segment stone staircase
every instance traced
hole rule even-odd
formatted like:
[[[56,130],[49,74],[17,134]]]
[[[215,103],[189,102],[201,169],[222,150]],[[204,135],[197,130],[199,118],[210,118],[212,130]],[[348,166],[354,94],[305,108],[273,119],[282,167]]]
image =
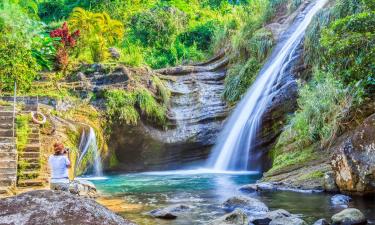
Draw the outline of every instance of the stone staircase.
[[[0,195],[4,195],[9,194],[15,189],[17,176],[17,152],[15,140],[13,136],[13,106],[0,106]]]
[[[19,153],[18,162],[18,177],[17,186],[19,187],[42,186],[46,183],[46,179],[42,176],[41,171],[41,156],[40,129],[40,125],[33,123],[31,120],[29,123],[30,132],[28,136],[27,144],[24,149],[22,153]],[[38,112],[38,104],[37,100],[29,100],[25,102],[25,106],[20,113],[25,114],[29,114],[32,112]]]

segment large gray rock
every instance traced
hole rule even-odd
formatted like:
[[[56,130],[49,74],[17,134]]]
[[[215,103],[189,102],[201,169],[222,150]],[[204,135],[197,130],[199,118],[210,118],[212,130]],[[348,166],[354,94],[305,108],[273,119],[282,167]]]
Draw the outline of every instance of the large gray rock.
[[[374,183],[375,175],[375,114],[373,114],[354,130],[346,133],[337,140],[335,146],[329,151],[334,152],[331,163],[333,170],[335,173],[335,181],[341,192],[351,192],[363,194],[370,193],[375,193],[375,181]]]
[[[124,219],[107,209],[107,208],[88,198],[84,198],[73,195],[66,192],[56,191],[38,190],[40,191],[33,191],[21,194],[10,198],[0,199],[0,224],[5,225],[12,225],[47,224],[82,225],[86,224],[93,225],[100,225],[104,224],[109,225],[134,225],[134,223]]]
[[[180,213],[181,213],[185,212],[191,208],[191,207],[186,205],[180,204],[176,204],[178,205],[172,205],[165,208],[157,209],[151,211],[146,214],[156,218],[165,219],[176,219]]]
[[[268,212],[269,210],[267,206],[262,202],[256,199],[244,196],[235,196],[226,200],[223,204],[224,208],[228,209],[229,210],[233,210],[237,208],[240,208],[245,210],[248,211],[256,213],[261,213]]]
[[[367,220],[363,213],[359,210],[354,208],[347,208],[349,209],[345,209],[338,213],[332,216],[331,220],[332,224],[333,225],[363,225],[367,224]]]
[[[307,193],[320,192],[323,190],[317,189],[307,189],[303,187],[296,187],[284,182],[258,182],[260,183],[252,184],[245,185],[241,187],[240,186],[240,191],[249,192],[253,192],[272,191],[285,191],[296,192]]]
[[[247,215],[244,211],[240,209],[237,209],[232,212],[221,217],[208,224],[211,225],[248,225],[249,223],[249,219]]]
[[[306,225],[305,221],[292,214],[287,211],[282,209],[278,209],[270,212],[268,212],[264,215],[255,217],[250,220],[251,223],[255,225],[302,225]]]

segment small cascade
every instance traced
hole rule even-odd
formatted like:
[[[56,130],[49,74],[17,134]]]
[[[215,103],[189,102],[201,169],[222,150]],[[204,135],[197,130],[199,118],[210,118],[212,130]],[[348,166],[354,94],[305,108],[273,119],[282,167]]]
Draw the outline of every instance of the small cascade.
[[[327,2],[327,0],[318,0],[308,7],[298,16],[293,24],[284,34],[281,41],[276,47],[268,61],[260,72],[256,80],[244,96],[226,122],[225,126],[218,138],[208,162],[208,167],[220,171],[224,171],[233,170],[237,171],[244,170],[258,170],[259,162],[258,158],[260,153],[254,150],[255,140],[258,133],[262,117],[269,104],[273,97],[277,96],[281,82],[290,71],[291,66],[299,56],[298,50],[301,45],[306,29],[313,17]]]
[[[103,176],[102,165],[100,154],[97,144],[96,135],[94,129],[91,127],[89,127],[87,134],[84,128],[81,135],[81,139],[79,147],[80,153],[76,165],[75,173],[77,172],[77,168],[83,171],[92,163],[93,169],[93,175],[97,177]]]

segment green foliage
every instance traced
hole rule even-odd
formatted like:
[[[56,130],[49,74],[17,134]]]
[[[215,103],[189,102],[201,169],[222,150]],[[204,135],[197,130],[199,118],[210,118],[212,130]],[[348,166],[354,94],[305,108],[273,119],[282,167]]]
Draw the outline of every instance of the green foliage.
[[[3,34],[0,38],[0,90],[7,91],[13,90],[14,82],[17,82],[18,89],[24,90],[30,88],[31,83],[37,76],[37,72],[39,69],[39,67],[34,57],[33,57],[31,49],[26,47],[22,39],[14,38]]]
[[[196,45],[198,50],[203,50],[205,51],[209,49],[211,43],[215,33],[217,29],[223,29],[222,25],[220,24],[216,21],[207,21],[206,23],[200,24],[178,35],[178,40],[183,44],[188,47],[190,47]]]
[[[316,142],[320,142],[322,146],[328,144],[337,133],[338,131],[341,119],[345,117],[352,105],[357,101],[359,96],[355,93],[349,87],[347,88],[331,74],[316,71],[313,78],[308,85],[306,85],[300,89],[298,100],[299,109],[290,120],[284,131],[278,140],[277,144],[277,148],[281,148],[291,144],[301,148],[308,146]]]
[[[297,151],[289,152],[290,151],[284,152],[278,152],[275,150],[273,150],[273,163],[272,168],[267,173],[271,173],[280,169],[295,165],[300,164],[313,159],[317,157],[316,153],[315,153],[311,147],[307,148],[305,148]]]
[[[137,124],[139,117],[138,113],[134,106],[137,100],[135,94],[126,91],[118,90],[112,90],[105,93],[106,105],[107,110],[107,114],[111,121],[113,120],[128,124],[134,125]]]
[[[264,61],[268,55],[270,53],[274,43],[272,34],[269,30],[261,29],[252,34],[246,32],[245,37],[238,38],[232,54],[237,54],[234,56],[232,56],[235,61],[228,71],[228,75],[226,79],[225,88],[223,95],[225,99],[229,102],[234,103],[238,101],[251,85],[254,81]]]
[[[259,62],[252,58],[244,64],[237,64],[232,66],[228,72],[227,77],[225,81],[225,89],[223,95],[226,100],[233,103],[239,100],[253,82],[254,81],[259,70],[260,66]]]
[[[78,51],[79,49],[78,55],[82,52],[88,51],[91,53],[91,57],[92,61],[97,62],[101,62],[108,58],[108,48],[113,45],[119,42],[123,37],[124,33],[124,29],[123,24],[119,21],[111,19],[107,13],[94,13],[87,11],[82,8],[74,8],[74,9],[70,16],[68,21],[71,28],[75,29],[80,31],[81,37],[78,43],[79,46]]]
[[[153,75],[152,78],[151,77],[153,87],[157,90],[157,95],[160,96],[164,106],[168,106],[171,95],[171,93],[169,89],[166,86],[160,79],[160,78],[155,75]]]
[[[17,151],[21,154],[26,146],[28,140],[28,136],[30,132],[29,123],[31,119],[30,115],[20,114],[22,115],[17,115],[16,120],[16,129],[17,141],[16,145],[17,147]]]
[[[117,90],[111,90],[106,92],[105,95],[107,111],[107,115],[110,122],[119,121],[117,122],[133,125],[137,124],[137,123],[140,118],[140,113],[149,119],[160,124],[164,124],[166,117],[166,106],[160,105],[150,91],[144,88],[140,87],[133,91]]]
[[[355,83],[360,80],[362,80],[370,84],[374,84],[375,76],[375,11],[370,12],[365,12],[346,17],[335,21],[326,29],[323,32],[321,40],[321,44],[325,49],[324,62],[327,66],[329,71],[331,71],[346,84]]]
[[[145,46],[162,48],[165,46],[171,45],[175,37],[178,32],[182,27],[185,22],[184,16],[185,17],[184,13],[177,9],[172,7],[157,7],[141,13],[136,14],[131,21],[131,33],[133,37]]]

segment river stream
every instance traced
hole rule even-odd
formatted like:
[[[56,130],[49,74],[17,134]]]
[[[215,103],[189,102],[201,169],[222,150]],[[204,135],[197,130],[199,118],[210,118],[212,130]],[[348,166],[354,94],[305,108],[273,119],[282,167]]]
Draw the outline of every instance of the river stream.
[[[206,224],[216,218],[226,213],[220,204],[230,197],[241,194],[260,199],[272,210],[281,208],[295,214],[300,214],[303,219],[311,225],[315,220],[322,218],[329,219],[333,214],[342,210],[342,207],[333,206],[330,202],[330,197],[333,195],[322,193],[303,193],[280,191],[257,193],[244,193],[239,191],[239,187],[242,185],[256,182],[261,176],[260,174],[251,172],[240,172],[212,173],[211,171],[199,170],[193,170],[189,171],[176,171],[120,174],[107,175],[105,179],[92,179],[92,181],[97,187],[103,196],[99,201],[121,215],[141,225],[150,225],[154,224],[167,225],[195,225]],[[168,206],[174,204],[187,204],[193,208],[187,213],[180,216],[175,220],[164,220],[151,218],[143,213],[156,208]],[[353,200],[348,207],[354,207],[359,209],[367,215],[371,223],[375,223],[375,198],[353,197]]]

